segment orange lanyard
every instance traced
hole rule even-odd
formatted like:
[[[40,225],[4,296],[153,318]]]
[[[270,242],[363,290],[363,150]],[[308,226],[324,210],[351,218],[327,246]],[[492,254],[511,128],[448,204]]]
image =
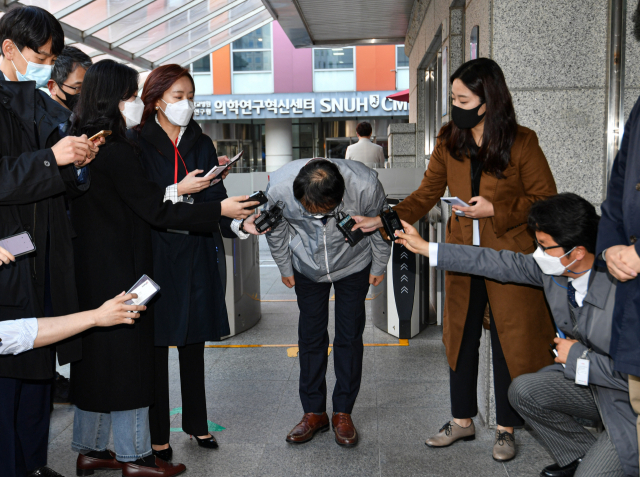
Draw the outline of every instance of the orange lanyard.
[[[179,156],[183,164],[187,175],[188,175],[188,171],[185,163],[178,150],[177,146],[178,138],[177,138],[174,144],[173,141],[172,144],[174,145],[175,155],[175,166],[174,179],[174,183],[178,183],[178,158]]]

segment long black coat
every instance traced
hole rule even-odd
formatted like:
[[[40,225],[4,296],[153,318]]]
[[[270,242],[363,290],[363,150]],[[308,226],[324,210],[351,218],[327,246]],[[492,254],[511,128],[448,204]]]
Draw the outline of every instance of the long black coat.
[[[183,345],[216,340],[230,333],[225,300],[225,292],[218,265],[218,251],[213,234],[184,234],[155,229],[152,233],[155,278],[163,285],[155,309],[155,346]],[[175,149],[168,136],[153,117],[147,120],[138,138],[143,153],[142,161],[149,178],[165,188],[174,183],[175,165]],[[218,163],[216,151],[211,139],[202,133],[200,126],[195,121],[191,120],[178,145],[178,150],[189,172],[198,169],[207,172]],[[195,204],[222,201],[228,196],[222,181],[192,196]],[[220,225],[225,236],[236,237],[230,229],[230,218],[221,218]],[[182,161],[178,157],[178,182],[187,175]]]
[[[98,307],[106,300],[129,288],[145,273],[154,279],[151,240],[151,226],[206,232],[217,230],[220,216],[220,203],[212,203],[188,205],[163,202],[165,189],[146,178],[139,155],[131,144],[122,138],[109,138],[95,161],[91,163],[92,185],[88,192],[72,202],[71,212],[73,223],[78,235],[74,243],[78,289],[81,311]],[[97,412],[127,410],[145,407],[153,404],[154,346],[154,308],[152,304],[133,325],[121,325],[109,328],[94,328],[83,333],[83,359],[71,365],[72,390],[76,404],[80,409]]]
[[[632,110],[626,124],[621,145],[613,166],[607,190],[607,196],[601,207],[602,215],[598,229],[598,237],[596,251],[598,255],[610,247],[618,245],[634,245],[636,252],[640,255],[640,102],[640,98]],[[611,335],[611,345],[610,354],[614,361],[614,370],[640,377],[640,277],[617,285],[616,298]]]
[[[70,113],[37,89],[34,82],[11,82],[0,80],[0,238],[26,231],[30,233],[36,244],[36,252],[18,257],[15,263],[0,267],[0,321],[29,317],[44,317],[45,273],[45,252],[49,245],[49,269],[51,298],[54,313],[60,315],[75,313],[78,307],[74,273],[72,243],[73,231],[66,212],[65,195],[77,196],[89,187],[89,179],[82,187],[75,182],[77,176],[73,166],[58,167],[51,147],[59,140],[58,125],[68,119]],[[53,375],[50,348],[41,348],[15,356],[0,356],[0,376],[25,379],[47,379]],[[80,358],[80,341],[76,339],[57,346],[61,365]],[[34,120],[38,133],[34,129]]]

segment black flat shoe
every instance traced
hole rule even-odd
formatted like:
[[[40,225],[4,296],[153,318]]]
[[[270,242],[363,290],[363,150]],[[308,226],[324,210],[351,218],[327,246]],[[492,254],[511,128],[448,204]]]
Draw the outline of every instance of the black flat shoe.
[[[207,438],[201,439],[196,436],[191,436],[190,434],[190,438],[196,437],[195,438],[199,446],[205,448],[211,449],[215,449],[219,447],[217,442],[214,436],[212,435]]]
[[[540,474],[541,477],[570,477],[574,475],[579,465],[582,461],[582,457],[564,467],[559,466],[557,463],[548,466],[544,468]]]
[[[153,456],[157,457],[162,460],[166,462],[171,462],[173,454],[173,450],[170,445],[167,449],[159,450],[152,450],[152,452]]]

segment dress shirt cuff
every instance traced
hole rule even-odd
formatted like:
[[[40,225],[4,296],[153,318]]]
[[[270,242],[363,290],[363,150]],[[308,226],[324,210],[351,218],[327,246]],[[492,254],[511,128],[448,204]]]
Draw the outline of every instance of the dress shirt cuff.
[[[429,242],[429,246],[428,244],[429,250],[429,266],[432,267],[437,267],[438,263],[438,243],[434,242]]]
[[[230,227],[233,232],[242,240],[249,238],[250,234],[240,231],[239,227],[241,226],[242,220],[238,219],[234,219],[231,223]]]
[[[183,202],[183,196],[179,196],[178,193],[178,184],[172,184],[166,188],[164,199],[164,202],[169,201],[173,202],[171,203]]]
[[[0,343],[0,354],[4,355],[13,354],[15,355],[32,349],[38,332],[38,323],[36,318],[29,318],[3,322],[0,326],[2,340]]]

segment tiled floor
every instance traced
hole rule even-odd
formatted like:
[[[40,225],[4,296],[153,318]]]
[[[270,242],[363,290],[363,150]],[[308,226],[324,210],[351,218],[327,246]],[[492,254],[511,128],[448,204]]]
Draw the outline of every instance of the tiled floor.
[[[493,431],[484,428],[478,419],[476,441],[460,442],[446,449],[432,449],[424,446],[424,440],[450,418],[447,362],[441,340],[441,327],[430,327],[410,342],[408,347],[365,347],[363,381],[353,415],[361,440],[357,448],[345,449],[335,444],[332,433],[319,434],[310,443],[294,446],[285,443],[285,435],[303,416],[298,394],[299,359],[288,357],[287,348],[210,348],[205,351],[208,418],[226,429],[215,433],[220,445],[218,450],[202,450],[182,432],[173,432],[171,438],[175,461],[186,463],[188,476],[462,476],[537,476],[542,468],[554,461],[532,433],[523,429],[515,432],[520,451],[516,459],[506,464],[496,463],[491,456]],[[293,344],[297,342],[297,304],[293,292],[280,284],[279,273],[267,256],[262,256],[262,320],[253,328],[223,344]],[[69,406],[57,405],[52,417],[49,458],[50,466],[67,477],[75,475],[75,456],[70,449],[73,413]],[[177,352],[171,350],[171,408],[181,407]],[[377,329],[368,321],[365,332],[365,343],[399,343],[396,339]],[[331,353],[327,381],[330,393],[336,383]],[[174,414],[172,428],[181,428],[181,414]],[[114,475],[105,471],[95,473],[96,477]],[[330,334],[333,339],[333,319],[330,320]]]

